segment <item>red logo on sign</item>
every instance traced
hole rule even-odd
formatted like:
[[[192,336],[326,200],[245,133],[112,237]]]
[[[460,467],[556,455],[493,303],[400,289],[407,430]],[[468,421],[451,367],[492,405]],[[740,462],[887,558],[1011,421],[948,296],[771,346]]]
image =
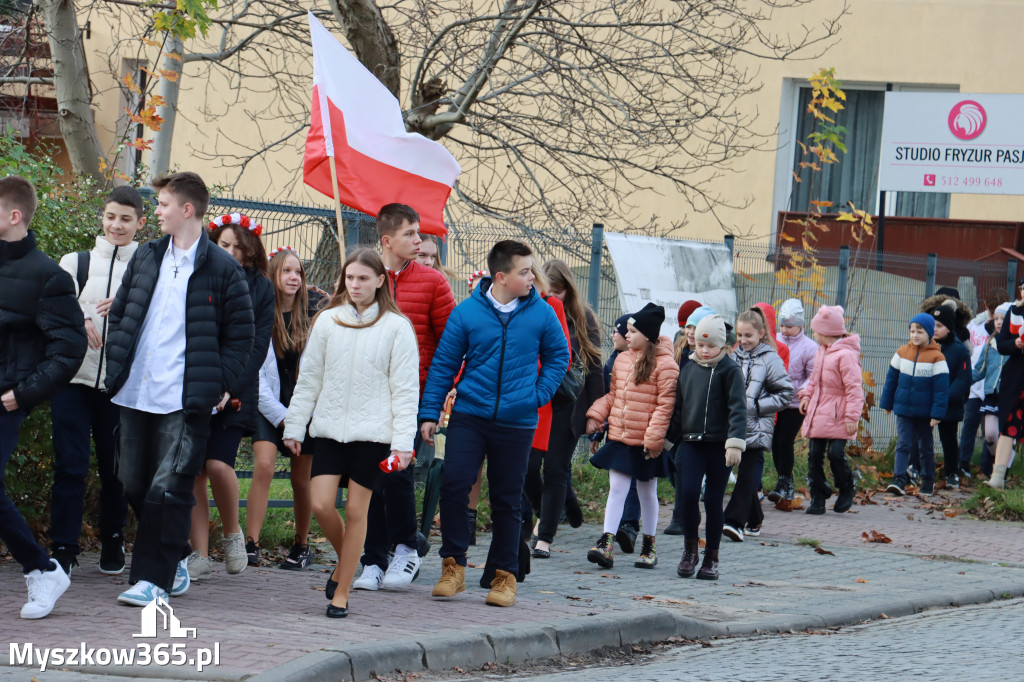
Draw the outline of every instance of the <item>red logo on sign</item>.
[[[955,137],[961,140],[971,140],[979,136],[985,129],[987,122],[987,114],[981,104],[972,100],[963,100],[954,106],[949,113],[948,120],[949,129]]]
[[[936,182],[936,176],[933,174],[924,174],[924,186],[935,186]]]

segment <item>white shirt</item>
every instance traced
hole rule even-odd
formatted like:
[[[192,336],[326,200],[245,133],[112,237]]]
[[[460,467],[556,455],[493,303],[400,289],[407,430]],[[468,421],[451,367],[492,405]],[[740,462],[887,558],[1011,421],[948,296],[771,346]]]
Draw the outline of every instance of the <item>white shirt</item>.
[[[198,238],[187,251],[173,248],[173,238],[161,262],[157,283],[142,328],[128,378],[122,388],[112,399],[113,403],[123,407],[156,414],[168,414],[183,409],[183,394],[186,335],[186,297],[189,278],[193,274]]]
[[[485,296],[488,298],[498,311],[505,313],[509,313],[515,310],[518,305],[519,301],[518,297],[513,299],[508,303],[502,304],[491,293],[493,286],[485,292]]]

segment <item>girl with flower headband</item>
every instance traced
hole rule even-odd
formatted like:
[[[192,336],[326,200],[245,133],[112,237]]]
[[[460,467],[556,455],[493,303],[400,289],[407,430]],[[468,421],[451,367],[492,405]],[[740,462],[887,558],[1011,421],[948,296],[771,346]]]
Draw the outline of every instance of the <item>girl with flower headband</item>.
[[[299,359],[304,349],[314,317],[326,301],[326,295],[318,289],[308,286],[303,265],[297,251],[288,245],[272,250],[269,265],[269,276],[275,290],[275,308],[270,346],[260,371],[259,417],[253,441],[254,465],[247,506],[246,549],[249,565],[258,566],[260,562],[259,539],[268,504],[269,492],[279,453],[292,459],[289,468],[293,495],[295,535],[291,551],[278,567],[288,570],[299,570],[309,566],[311,559],[307,540],[311,521],[310,474],[314,440],[307,437],[303,442],[302,454],[295,456],[283,445],[283,425],[297,379]]]
[[[239,487],[234,468],[237,451],[243,437],[255,434],[258,416],[257,411],[260,367],[267,352],[274,318],[274,294],[272,285],[267,277],[267,257],[259,236],[263,229],[247,216],[236,213],[222,216],[209,224],[211,240],[235,258],[243,268],[251,297],[255,324],[254,343],[240,378],[238,395],[212,418],[205,463],[194,484],[194,492],[197,503],[192,512],[190,543],[193,550],[187,563],[190,580],[201,580],[212,575],[212,562],[209,556],[209,508],[207,486],[208,480],[222,521],[225,564],[228,574],[241,573],[247,566],[244,538],[239,523]]]

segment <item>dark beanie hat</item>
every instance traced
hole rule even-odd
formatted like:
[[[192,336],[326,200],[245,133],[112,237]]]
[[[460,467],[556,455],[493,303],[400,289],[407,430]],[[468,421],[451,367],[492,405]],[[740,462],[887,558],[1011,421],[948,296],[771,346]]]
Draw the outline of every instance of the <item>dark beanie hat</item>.
[[[653,343],[657,342],[660,335],[661,326],[665,319],[665,311],[664,307],[652,303],[648,303],[638,312],[634,313],[629,317],[628,322],[639,332],[644,335],[647,339]]]
[[[625,337],[627,332],[627,324],[630,317],[629,314],[625,314],[616,319],[614,323],[615,331],[621,335],[621,336]]]
[[[935,295],[944,295],[960,300],[960,295],[959,290],[953,287],[943,286],[938,289],[935,293]]]
[[[948,299],[945,303],[927,312],[932,315],[935,321],[940,323],[952,332],[956,329],[956,302]]]
[[[699,301],[693,300],[689,300],[684,302],[679,309],[677,317],[679,327],[685,327],[688,319],[691,313],[702,305]]]

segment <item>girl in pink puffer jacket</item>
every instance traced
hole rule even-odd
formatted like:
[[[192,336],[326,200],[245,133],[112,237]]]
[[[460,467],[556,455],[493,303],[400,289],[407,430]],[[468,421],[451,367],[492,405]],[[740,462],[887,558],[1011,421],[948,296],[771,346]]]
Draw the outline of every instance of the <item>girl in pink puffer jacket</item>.
[[[838,514],[847,511],[853,506],[854,482],[850,466],[845,454],[846,441],[856,439],[858,423],[864,406],[859,335],[846,333],[843,308],[839,306],[822,306],[810,324],[819,347],[810,378],[800,391],[800,412],[805,415],[802,432],[809,441],[808,457],[811,499],[807,514],[824,514],[826,501],[833,493],[824,475],[824,458],[827,454],[839,495],[833,508]]]

